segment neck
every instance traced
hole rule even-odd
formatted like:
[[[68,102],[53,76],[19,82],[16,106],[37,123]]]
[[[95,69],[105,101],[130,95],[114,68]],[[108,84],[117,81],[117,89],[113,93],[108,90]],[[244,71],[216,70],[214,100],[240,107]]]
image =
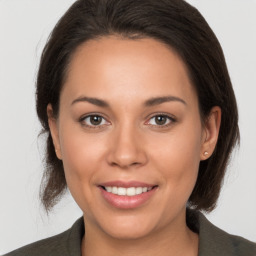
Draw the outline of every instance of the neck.
[[[82,256],[102,256],[100,255],[110,256],[114,255],[131,256],[137,255],[144,256],[159,255],[164,256],[175,255],[198,256],[198,235],[192,232],[186,225],[185,216],[184,217],[181,225],[169,225],[153,232],[147,236],[136,239],[120,239],[109,236],[105,233],[96,229],[85,226],[86,234],[83,239],[81,247],[82,251]]]

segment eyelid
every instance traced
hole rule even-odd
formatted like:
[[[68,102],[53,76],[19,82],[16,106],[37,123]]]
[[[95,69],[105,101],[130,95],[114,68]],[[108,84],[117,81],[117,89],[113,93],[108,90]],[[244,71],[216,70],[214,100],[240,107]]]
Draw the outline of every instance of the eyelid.
[[[150,115],[150,117],[148,117],[146,124],[152,127],[157,128],[166,128],[170,126],[174,123],[177,122],[176,117],[175,117],[172,115],[166,113],[158,112]],[[90,114],[83,115],[83,116],[79,118],[79,122],[84,126],[93,129],[97,129],[104,128],[104,127],[109,125],[110,124],[96,125],[88,125],[84,123],[84,120],[92,116],[97,116],[103,118],[106,122],[110,123],[104,115],[99,113],[88,113]],[[167,124],[163,125],[152,125],[147,123],[153,118],[157,118],[155,117],[160,116],[166,117],[171,121]]]
[[[110,123],[104,115],[99,113],[88,113],[90,114],[86,114],[79,118],[79,120],[78,120],[81,124],[83,126],[87,127],[91,129],[98,129],[103,128],[107,125],[109,124],[97,125],[88,125],[84,123],[84,121],[85,119],[90,117],[93,116],[97,116],[103,118],[105,121],[106,119],[106,122]]]
[[[149,126],[156,128],[166,128],[172,125],[173,125],[173,123],[177,122],[176,116],[175,118],[173,115],[165,113],[159,112],[156,113],[152,114],[149,118],[148,120],[151,120],[151,119],[156,117],[159,116],[167,117],[170,121],[168,124],[162,125],[150,125],[149,123]],[[148,123],[150,121],[147,121],[147,122]]]

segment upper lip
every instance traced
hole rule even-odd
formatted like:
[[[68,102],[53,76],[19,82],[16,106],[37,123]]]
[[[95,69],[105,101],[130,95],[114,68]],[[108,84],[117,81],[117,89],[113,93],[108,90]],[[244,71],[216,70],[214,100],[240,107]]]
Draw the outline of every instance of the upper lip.
[[[121,181],[117,180],[115,181],[111,181],[103,183],[100,183],[99,186],[108,187],[121,187],[125,188],[134,187],[153,187],[157,185],[155,184],[150,184],[138,181]]]

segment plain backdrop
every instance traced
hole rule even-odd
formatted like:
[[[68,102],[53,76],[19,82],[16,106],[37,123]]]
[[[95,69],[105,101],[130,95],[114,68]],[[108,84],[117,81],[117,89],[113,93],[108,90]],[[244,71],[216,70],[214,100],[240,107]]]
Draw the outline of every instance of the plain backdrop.
[[[35,114],[35,80],[40,54],[50,32],[57,21],[74,1],[68,0],[0,0],[0,254],[4,253],[40,239],[59,233],[69,228],[82,213],[69,194],[57,205],[52,213],[47,217],[39,203],[38,194],[43,165],[44,152],[42,141],[37,137],[40,127]],[[256,0],[190,0],[189,2],[196,6],[206,19],[216,34],[223,48],[237,98],[240,116],[241,146],[233,155],[233,160],[228,169],[221,195],[216,210],[207,216],[214,224],[230,233],[240,235],[256,242],[256,167],[255,163],[256,153],[256,17]]]

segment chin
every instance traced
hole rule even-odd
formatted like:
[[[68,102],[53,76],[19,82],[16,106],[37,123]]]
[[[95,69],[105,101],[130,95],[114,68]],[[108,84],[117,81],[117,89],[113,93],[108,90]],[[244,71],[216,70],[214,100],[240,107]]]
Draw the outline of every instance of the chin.
[[[134,240],[142,238],[150,234],[150,229],[146,229],[139,227],[135,228],[131,228],[128,230],[120,230],[120,228],[111,228],[113,229],[109,230],[108,235],[112,237],[113,238],[123,240]]]
[[[154,230],[156,225],[154,224],[153,220],[146,219],[144,215],[144,219],[135,216],[123,217],[116,217],[118,216],[114,217],[112,221],[109,218],[107,223],[102,223],[102,225],[100,225],[102,230],[111,237],[117,239],[122,239],[120,240],[126,239],[126,240],[143,238],[144,237],[148,235]]]

